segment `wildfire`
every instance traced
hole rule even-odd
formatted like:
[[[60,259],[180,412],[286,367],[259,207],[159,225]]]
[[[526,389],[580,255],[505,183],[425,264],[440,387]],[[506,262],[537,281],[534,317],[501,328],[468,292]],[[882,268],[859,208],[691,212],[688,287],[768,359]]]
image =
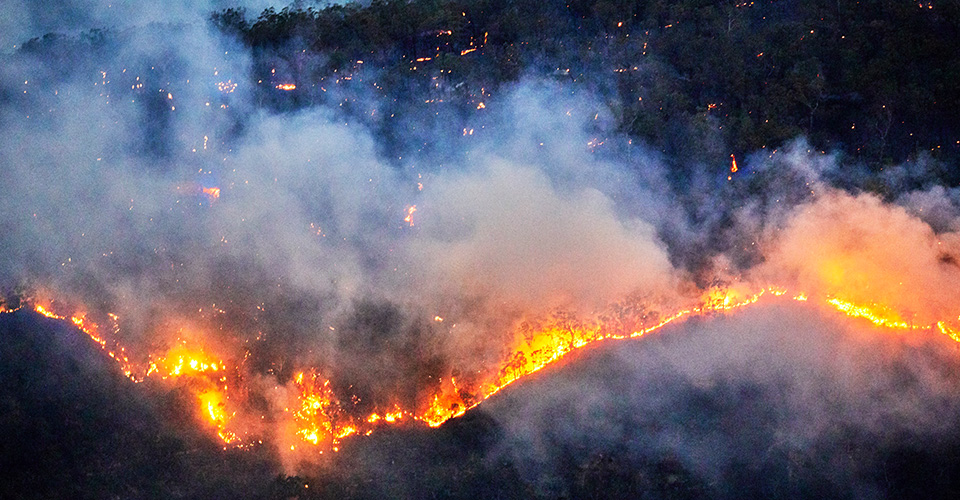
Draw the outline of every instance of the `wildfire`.
[[[285,91],[291,91],[296,89],[298,87],[294,84],[290,83],[286,83],[282,84],[279,84],[274,87],[278,89]]]
[[[313,372],[306,374],[300,371],[294,379],[295,384],[300,391],[299,401],[300,407],[292,414],[297,427],[296,434],[304,441],[314,445],[324,444],[337,451],[340,440],[358,432],[357,426],[345,415],[336,399],[330,386],[329,380],[324,380],[317,374]]]
[[[236,434],[227,429],[227,424],[233,416],[227,414],[224,402],[224,395],[216,391],[207,391],[201,393],[198,397],[205,415],[216,428],[218,437],[225,443],[230,444],[238,442],[239,438]]]
[[[240,447],[244,446],[236,433],[227,428],[233,414],[227,414],[226,403],[229,399],[226,373],[227,367],[225,362],[207,353],[202,348],[190,348],[186,341],[181,340],[163,356],[152,358],[146,365],[139,365],[131,360],[126,350],[115,341],[108,340],[99,324],[90,320],[86,313],[80,312],[68,315],[55,312],[50,305],[33,304],[33,310],[40,315],[57,320],[69,321],[98,345],[112,359],[117,362],[124,375],[136,384],[149,378],[158,377],[162,380],[190,377],[190,386],[196,390],[202,413],[213,423],[218,437],[226,444]],[[107,317],[112,324],[110,330],[116,336],[119,332],[119,318],[110,312]],[[0,312],[14,312],[5,310]]]
[[[664,316],[652,314],[642,320],[639,329],[631,331],[612,330],[599,321],[581,323],[564,316],[555,317],[550,324],[536,332],[520,331],[514,353],[505,360],[499,369],[492,372],[490,378],[473,389],[476,395],[464,397],[454,378],[443,379],[440,388],[425,408],[413,411],[404,410],[396,406],[384,412],[374,413],[363,419],[351,419],[329,387],[329,381],[321,381],[315,374],[308,376],[301,372],[294,381],[301,390],[299,409],[295,413],[298,435],[303,441],[316,445],[323,445],[336,451],[340,440],[350,435],[371,433],[377,425],[397,424],[408,417],[432,427],[438,427],[448,420],[462,415],[509,385],[558,361],[573,351],[603,340],[635,338],[651,333],[687,316],[726,312],[755,303],[765,294],[782,295],[784,291],[771,289],[748,295],[725,289],[710,289],[695,306]],[[437,316],[433,319],[438,322],[443,320]]]
[[[196,392],[202,413],[213,425],[219,438],[226,444],[239,447],[244,446],[236,433],[228,428],[235,412],[228,413],[229,392],[227,363],[210,354],[200,347],[193,347],[185,340],[181,339],[164,355],[151,360],[144,377],[156,376],[163,380],[189,378],[188,386]]]
[[[836,298],[828,298],[827,302],[841,312],[851,317],[858,318],[863,318],[880,327],[896,329],[929,329],[929,326],[925,327],[911,324],[903,321],[897,313],[883,306],[870,306],[858,305],[851,302]]]
[[[394,409],[381,415],[377,413],[372,413],[366,420],[366,422],[371,424],[379,422],[394,423],[404,418],[404,412],[398,407],[394,407]]]
[[[114,343],[109,343],[101,333],[99,324],[86,320],[86,314],[81,312],[68,316],[55,313],[48,307],[36,304],[33,309],[37,313],[49,318],[61,320],[69,320],[82,332],[99,345],[109,357],[115,360],[126,377],[135,382],[141,381],[142,377],[138,375],[139,371],[126,354],[126,349]],[[117,315],[107,314],[113,322],[113,330],[118,331]]]
[[[960,326],[953,322],[939,321],[929,324],[915,324],[900,312],[879,303],[859,304],[837,296],[796,292],[777,286],[767,286],[753,291],[744,288],[718,287],[709,289],[685,307],[663,310],[638,308],[631,316],[612,321],[601,316],[581,320],[572,315],[558,312],[536,325],[521,324],[516,330],[513,345],[500,364],[466,385],[452,377],[443,377],[435,393],[418,408],[405,408],[395,404],[375,411],[364,417],[349,412],[351,405],[338,400],[330,382],[314,370],[304,370],[295,375],[292,382],[296,390],[296,404],[286,409],[292,432],[300,442],[316,447],[319,452],[326,450],[338,451],[343,440],[355,435],[368,435],[382,426],[418,421],[433,428],[460,416],[513,383],[558,362],[570,353],[602,341],[637,338],[656,332],[669,324],[693,317],[725,314],[760,302],[776,300],[808,303],[841,313],[850,318],[867,321],[878,329],[890,330],[938,332],[960,343]],[[152,358],[146,370],[139,369],[126,357],[124,349],[100,335],[100,327],[81,313],[70,316],[57,313],[48,306],[34,304],[33,310],[46,317],[70,321],[97,343],[119,364],[130,379],[137,382],[153,376],[163,380],[189,377],[204,419],[224,444],[243,447],[243,439],[234,431],[236,412],[231,406],[227,372],[235,371],[225,361],[181,339],[162,356]],[[433,320],[439,324],[445,319],[436,315]],[[12,312],[1,307],[0,312]]]
[[[22,304],[20,306],[11,309],[1,298],[0,300],[0,314],[4,314],[11,313],[18,311],[23,307]]]
[[[181,341],[163,357],[157,359],[150,363],[147,376],[157,373],[164,379],[189,374],[213,373],[225,370],[226,366],[224,362],[213,357],[200,350],[195,350],[188,348],[185,341]]]
[[[212,199],[218,199],[220,195],[220,188],[216,187],[203,187],[202,190],[203,193],[208,196]]]

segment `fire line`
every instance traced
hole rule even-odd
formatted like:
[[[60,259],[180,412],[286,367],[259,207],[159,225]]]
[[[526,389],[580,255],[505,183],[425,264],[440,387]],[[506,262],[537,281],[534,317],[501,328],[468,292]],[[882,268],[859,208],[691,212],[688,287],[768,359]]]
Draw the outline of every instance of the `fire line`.
[[[298,407],[289,408],[296,438],[304,444],[338,452],[341,441],[355,435],[369,435],[381,426],[416,420],[433,428],[462,415],[515,382],[557,362],[570,353],[602,341],[639,338],[657,331],[670,324],[698,316],[724,314],[756,304],[765,298],[779,297],[797,302],[808,302],[810,295],[805,293],[788,294],[786,289],[768,285],[756,292],[744,294],[723,287],[706,290],[695,306],[679,309],[629,333],[607,330],[602,322],[566,326],[552,325],[530,335],[514,349],[513,353],[473,391],[474,396],[465,399],[455,378],[446,379],[425,409],[404,409],[397,405],[379,410],[363,418],[351,415],[337,399],[328,381],[311,368],[296,373],[293,383],[298,392]],[[255,440],[239,434],[230,426],[237,410],[231,402],[227,374],[235,371],[222,360],[198,347],[180,341],[163,356],[151,356],[146,366],[140,366],[130,360],[125,348],[106,338],[100,325],[89,320],[83,311],[70,315],[54,311],[51,305],[21,303],[20,307],[10,309],[0,302],[0,313],[11,313],[26,307],[43,316],[72,323],[98,345],[110,358],[114,359],[125,376],[137,384],[152,376],[163,380],[189,376],[197,389],[196,395],[200,411],[225,446],[244,447]],[[821,296],[815,303],[853,319],[867,321],[877,329],[938,332],[960,343],[960,327],[942,320],[927,324],[916,324],[905,320],[895,311],[880,304],[858,304],[836,296]],[[117,315],[110,314],[113,332],[119,332]]]

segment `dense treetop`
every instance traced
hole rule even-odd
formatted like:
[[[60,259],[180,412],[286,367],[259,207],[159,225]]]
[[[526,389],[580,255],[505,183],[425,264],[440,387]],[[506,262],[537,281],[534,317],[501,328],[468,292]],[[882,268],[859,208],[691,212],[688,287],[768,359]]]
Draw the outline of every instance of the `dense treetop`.
[[[444,103],[465,113],[475,108],[478,96],[526,76],[555,77],[596,92],[610,105],[621,131],[644,140],[674,159],[714,162],[731,154],[777,147],[798,136],[806,136],[815,148],[840,152],[875,169],[916,158],[920,152],[945,161],[955,161],[960,151],[960,58],[954,49],[960,45],[960,12],[953,2],[782,0],[750,2],[696,0],[674,1],[514,1],[375,0],[366,6],[354,3],[317,9],[296,4],[280,11],[269,9],[252,18],[242,10],[217,11],[210,18],[224,32],[235,34],[256,53],[258,80],[282,65],[285,76],[300,83],[299,105],[316,102],[321,92],[308,85],[335,74],[346,75],[375,68],[385,71],[376,84],[379,94],[420,103],[436,79],[455,89]],[[957,179],[941,179],[955,185]]]

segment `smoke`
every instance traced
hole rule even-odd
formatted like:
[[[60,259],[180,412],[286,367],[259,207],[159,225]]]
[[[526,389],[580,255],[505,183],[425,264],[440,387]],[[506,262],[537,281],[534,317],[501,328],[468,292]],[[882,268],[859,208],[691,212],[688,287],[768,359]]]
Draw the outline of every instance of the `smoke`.
[[[956,259],[958,250],[956,233],[936,234],[930,226],[901,207],[885,204],[876,196],[865,194],[856,196],[829,189],[810,203],[799,206],[783,225],[765,238],[769,243],[764,264],[755,270],[757,276],[775,283],[794,283],[801,290],[817,291],[860,303],[880,303],[907,314],[909,319],[923,325],[953,316],[959,304],[952,292],[960,287],[960,271]]]
[[[815,491],[829,497],[879,498],[908,485],[939,474],[926,455],[937,456],[938,443],[955,441],[956,423],[943,417],[957,412],[958,381],[950,373],[957,364],[955,346],[944,338],[902,338],[841,320],[807,305],[781,304],[748,310],[740,315],[686,323],[640,343],[605,346],[584,354],[570,366],[546,373],[483,408],[499,422],[502,436],[490,456],[515,463],[520,474],[542,496],[596,494],[597,490],[576,491],[592,480],[621,480],[622,493],[630,495],[667,488],[675,494],[714,498],[782,495],[803,496]],[[672,484],[659,484],[650,464],[673,464]],[[897,455],[920,449],[909,473],[897,469]]]
[[[711,284],[729,283],[755,289],[770,286],[892,308],[906,321],[927,325],[957,314],[958,197],[955,190],[929,183],[937,166],[895,168],[873,176],[799,140],[780,151],[760,151],[739,160],[740,169],[708,164],[677,165],[618,133],[604,101],[569,85],[534,76],[485,98],[484,106],[454,120],[425,106],[387,115],[392,100],[365,93],[350,107],[373,111],[366,122],[342,110],[338,100],[289,112],[266,109],[258,99],[295,100],[268,81],[253,82],[251,55],[199,22],[160,26],[146,23],[191,20],[221,4],[131,11],[72,2],[47,13],[25,5],[3,23],[28,27],[14,33],[121,25],[106,36],[55,37],[8,56],[0,69],[0,235],[0,287],[120,317],[119,341],[142,358],[186,340],[240,366],[249,400],[235,423],[266,434],[283,450],[301,444],[291,438],[289,409],[296,401],[295,373],[315,369],[358,417],[389,407],[423,408],[445,381],[498,370],[514,346],[519,326],[559,313],[593,320],[622,300],[684,306]],[[745,383],[785,376],[787,413],[796,410],[812,428],[785,427],[786,436],[804,450],[827,430],[821,423],[854,420],[854,410],[823,416],[815,392],[835,390],[834,400],[845,403],[865,381],[843,385],[845,374],[886,370],[883,354],[875,366],[837,337],[860,335],[822,319],[814,309],[790,310],[790,322],[777,326],[766,313],[727,323],[704,323],[705,336],[648,355],[670,358],[669,372],[699,387],[725,380]],[[600,387],[578,388],[572,382],[561,389],[584,398],[577,414],[589,419],[613,398]],[[413,156],[387,157],[378,128],[393,114],[408,137],[392,138]],[[672,398],[624,402],[626,411],[656,414]],[[720,444],[714,435],[682,455],[707,455]],[[816,379],[804,378],[793,366],[818,366],[828,356]],[[907,422],[916,416],[900,406],[891,418]],[[85,13],[75,24],[59,23],[73,9]],[[549,455],[552,444],[534,442],[529,448]],[[308,452],[285,460],[291,471]],[[623,430],[596,428],[591,433],[615,435]],[[909,400],[922,409],[928,393]],[[749,357],[770,348],[773,356]],[[811,331],[803,342],[792,333]],[[58,60],[45,55],[65,48]],[[887,416],[871,406],[874,419]]]
[[[638,289],[651,290],[670,289],[673,270],[652,226],[643,220],[619,220],[609,198],[595,188],[574,189],[570,194],[556,192],[546,175],[535,168],[494,158],[484,158],[485,169],[453,179],[438,180],[423,197],[423,226],[412,253],[426,256],[428,281],[446,282],[468,296],[490,297],[501,307],[515,307],[524,310],[559,307],[598,309]]]
[[[490,116],[459,150],[412,158],[399,165],[383,160],[369,131],[324,107],[280,114],[259,111],[248,81],[249,61],[240,48],[196,24],[140,27],[92,41],[72,38],[49,41],[73,52],[61,61],[40,58],[49,47],[34,47],[9,57],[1,85],[13,97],[0,111],[5,128],[0,147],[5,162],[0,190],[0,226],[4,231],[0,279],[7,293],[16,290],[103,318],[108,311],[122,318],[118,341],[140,362],[183,341],[244,365],[248,378],[267,377],[249,388],[273,403],[262,416],[280,419],[294,392],[289,385],[295,372],[314,367],[332,381],[341,399],[363,401],[353,409],[359,414],[394,405],[418,409],[453,370],[495,369],[521,320],[561,309],[588,315],[631,293],[674,295],[678,279],[650,216],[641,218],[636,206],[616,202],[640,182],[627,176],[630,169],[589,153],[600,109],[589,97],[571,96],[546,104],[562,88],[533,82],[490,102]],[[458,164],[436,167],[436,157],[459,158]],[[461,132],[437,127],[435,134],[450,138]]]

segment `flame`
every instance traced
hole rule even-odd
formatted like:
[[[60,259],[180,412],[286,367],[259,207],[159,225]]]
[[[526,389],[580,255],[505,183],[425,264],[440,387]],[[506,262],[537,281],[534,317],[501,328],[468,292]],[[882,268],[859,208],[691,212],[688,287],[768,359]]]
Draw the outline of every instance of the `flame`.
[[[349,405],[338,400],[330,381],[311,368],[297,373],[292,382],[296,390],[296,404],[287,409],[291,432],[302,444],[314,446],[319,453],[325,450],[339,451],[342,441],[357,435],[369,435],[380,427],[416,422],[433,428],[460,416],[515,382],[557,363],[573,352],[604,341],[639,338],[656,332],[670,324],[694,317],[727,314],[763,301],[775,300],[808,303],[853,319],[865,321],[881,330],[898,331],[938,332],[960,343],[960,324],[942,320],[927,324],[913,322],[910,315],[880,303],[858,303],[841,296],[795,291],[775,285],[752,290],[745,287],[712,287],[683,307],[664,310],[637,308],[633,316],[612,321],[602,315],[584,319],[559,311],[534,326],[519,325],[508,353],[497,366],[465,384],[453,377],[444,377],[435,392],[416,408],[404,408],[397,404],[377,409],[364,417],[350,414]],[[70,321],[95,341],[119,363],[129,378],[136,382],[152,376],[162,380],[188,378],[198,400],[203,418],[226,445],[244,447],[243,439],[234,431],[236,415],[227,385],[227,373],[238,370],[202,348],[180,340],[162,356],[152,357],[146,370],[131,363],[120,347],[101,336],[99,326],[82,313],[63,316],[47,305],[33,304],[33,310],[46,317]],[[0,312],[10,312],[0,303]],[[434,316],[436,323],[444,321],[442,317]]]
[[[220,195],[220,188],[216,187],[202,188],[202,192],[208,196],[212,199],[218,199]]]
[[[225,362],[199,348],[190,348],[185,341],[181,340],[163,356],[153,358],[144,365],[138,365],[130,359],[125,348],[115,341],[108,340],[102,332],[99,324],[89,320],[86,313],[80,312],[68,315],[55,312],[50,305],[33,304],[33,310],[40,315],[57,320],[69,321],[92,340],[112,359],[117,362],[124,375],[136,384],[156,375],[162,380],[173,378],[191,377],[190,387],[199,388],[197,396],[203,413],[213,422],[217,435],[224,443],[239,447],[244,446],[237,434],[227,428],[232,415],[227,415],[225,408],[225,401],[229,400],[226,385],[219,385],[226,381],[227,366]],[[119,333],[119,319],[117,315],[108,312],[107,316],[112,323],[111,330],[115,335]]]
[[[171,348],[166,355],[151,362],[148,374],[159,373],[162,378],[178,377],[184,375],[193,374],[213,373],[225,370],[226,366],[224,362],[206,353],[201,349],[192,349],[188,347],[186,341],[181,341]]]
[[[99,345],[101,349],[105,351],[108,356],[116,361],[125,376],[135,382],[140,382],[143,378],[137,375],[139,371],[126,354],[126,350],[115,342],[110,342],[101,334],[99,325],[86,319],[86,313],[79,312],[69,316],[59,314],[51,310],[49,306],[35,304],[33,308],[35,312],[49,318],[60,320],[69,320],[82,332]],[[117,318],[114,314],[107,314],[114,323],[113,330],[118,331]]]
[[[211,390],[200,393],[198,397],[205,415],[217,430],[218,437],[225,443],[230,444],[239,441],[238,435],[227,429],[227,424],[234,415],[227,415],[224,402],[225,396],[219,392],[214,390]]]
[[[298,87],[294,84],[290,83],[285,83],[283,84],[277,84],[275,88],[285,91],[291,91],[296,89]]]
[[[738,169],[737,163],[734,155],[732,153],[731,156],[731,166],[730,171],[731,173],[735,173],[739,170]]]
[[[851,317],[858,318],[863,318],[880,327],[896,329],[916,329],[924,327],[911,324],[903,321],[897,313],[888,308],[881,305],[858,305],[854,303],[837,298],[828,298],[827,302],[841,312]]]

